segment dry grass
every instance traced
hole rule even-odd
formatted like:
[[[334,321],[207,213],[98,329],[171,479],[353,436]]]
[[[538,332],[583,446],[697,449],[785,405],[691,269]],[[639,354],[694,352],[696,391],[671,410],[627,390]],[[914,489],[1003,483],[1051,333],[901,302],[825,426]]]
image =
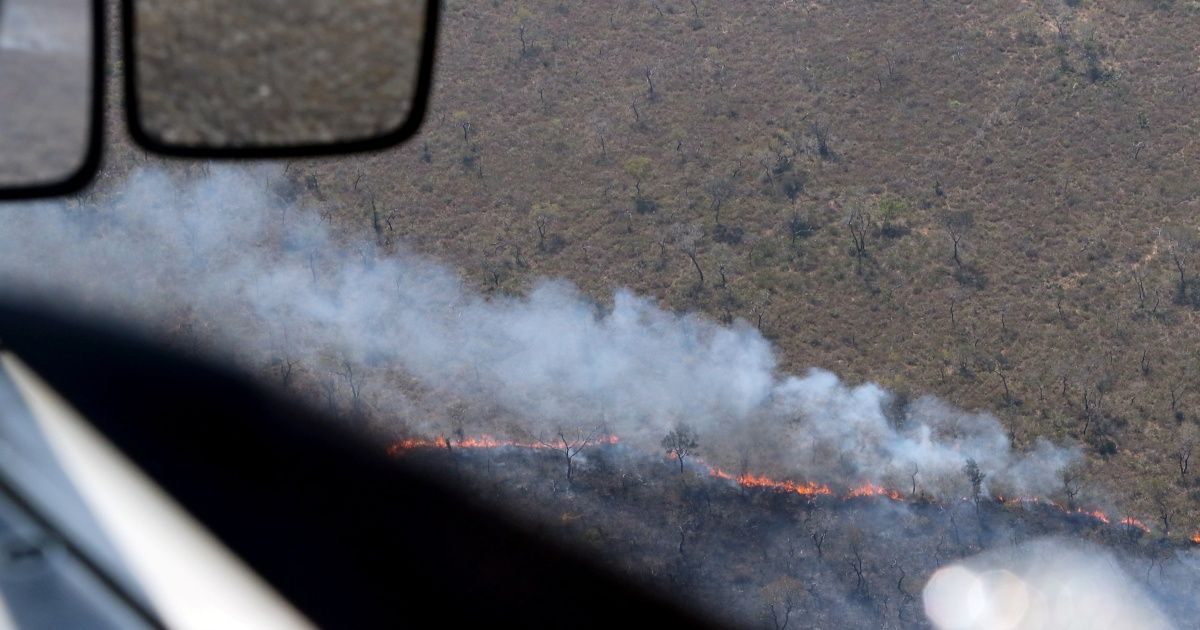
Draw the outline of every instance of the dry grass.
[[[296,162],[289,171],[297,178],[313,177],[340,226],[371,235],[370,196],[392,223],[379,238],[404,242],[453,265],[485,291],[521,292],[538,276],[566,277],[602,301],[621,285],[657,297],[667,307],[751,320],[776,342],[785,369],[825,366],[852,380],[874,380],[900,390],[935,393],[963,407],[994,410],[1021,447],[1041,436],[1085,445],[1092,491],[1110,493],[1117,507],[1150,520],[1158,513],[1152,481],[1167,485],[1174,534],[1196,529],[1200,508],[1195,472],[1183,477],[1176,466],[1177,432],[1200,419],[1200,311],[1174,302],[1177,289],[1164,226],[1196,231],[1200,189],[1196,178],[1196,3],[1094,0],[1073,11],[1055,3],[699,2],[695,12],[689,2],[455,2],[445,9],[432,110],[422,134],[398,150],[358,158]],[[975,222],[961,240],[961,269],[939,216],[947,210],[971,212]],[[871,215],[863,259],[856,259],[845,217],[855,207]],[[716,221],[710,183],[724,180],[732,187]],[[638,178],[654,212],[638,212],[634,188]],[[816,229],[793,241],[790,218],[798,217]],[[706,280],[703,288],[685,251],[691,242]],[[539,247],[538,216],[554,245]],[[1200,255],[1194,255],[1189,273],[1200,274]],[[1140,301],[1135,269],[1149,296]],[[824,156],[817,136],[827,133]]]

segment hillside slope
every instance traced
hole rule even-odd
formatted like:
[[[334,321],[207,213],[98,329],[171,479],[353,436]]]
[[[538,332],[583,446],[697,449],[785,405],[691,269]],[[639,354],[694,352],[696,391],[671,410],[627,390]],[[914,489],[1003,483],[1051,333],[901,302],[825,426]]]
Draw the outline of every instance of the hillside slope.
[[[1165,515],[1178,533],[1200,520],[1200,493],[1186,454],[1196,440],[1200,274],[1194,101],[1200,84],[1192,41],[1200,13],[1192,2],[1099,1],[1078,3],[804,3],[628,2],[612,7],[576,2],[447,3],[432,111],[422,134],[404,148],[364,158],[299,162],[288,171],[297,183],[332,207],[329,217],[351,234],[405,243],[454,265],[485,291],[521,293],[538,277],[565,277],[604,302],[616,287],[629,287],[675,309],[751,321],[777,343],[783,368],[826,367],[851,380],[874,380],[900,392],[935,393],[958,405],[998,412],[1021,448],[1040,436],[1083,444],[1089,456],[1088,479],[1132,512]]]
[[[1190,461],[1197,439],[1200,368],[1200,184],[1195,179],[1198,73],[1194,43],[1200,12],[1195,2],[1130,0],[973,3],[773,2],[462,2],[445,4],[432,108],[421,134],[404,147],[368,156],[290,162],[281,197],[314,207],[346,239],[372,239],[386,249],[409,247],[456,267],[473,286],[491,294],[522,294],[541,277],[569,279],[601,303],[625,286],[672,309],[755,324],[775,343],[781,369],[796,373],[819,365],[852,382],[875,381],[902,395],[933,393],[962,408],[992,411],[1002,419],[1018,449],[1044,438],[1083,446],[1088,465],[1064,488],[1110,499],[1122,513],[1143,515],[1159,535],[1187,538],[1200,522],[1200,479]],[[208,167],[145,157],[118,135],[95,196],[146,162],[193,173]],[[453,404],[426,410],[432,419],[489,421],[487,407]]]

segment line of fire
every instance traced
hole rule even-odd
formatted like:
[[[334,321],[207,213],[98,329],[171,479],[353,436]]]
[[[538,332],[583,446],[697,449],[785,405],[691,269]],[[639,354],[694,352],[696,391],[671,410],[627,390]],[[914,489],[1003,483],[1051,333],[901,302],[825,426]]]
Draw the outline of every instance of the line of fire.
[[[706,470],[709,476],[731,481],[744,488],[796,494],[805,497],[836,497],[846,500],[866,498],[881,498],[898,502],[908,502],[914,500],[899,490],[880,486],[867,481],[841,492],[835,492],[830,485],[818,482],[774,479],[766,476],[750,473],[733,474],[693,456],[692,461]],[[387,447],[387,453],[394,457],[419,449],[499,449],[506,448],[560,450],[571,447],[569,442],[562,443],[534,441],[526,442],[502,439],[489,435],[467,436],[452,441],[443,435],[433,438],[408,438],[393,443]],[[1064,513],[1088,517],[1104,525],[1112,524],[1112,519],[1100,509],[1072,508],[1043,497],[1015,497],[998,495],[991,498],[1001,505],[1045,505]],[[1117,526],[1136,529],[1149,534],[1152,530],[1143,520],[1129,516],[1116,520]],[[595,437],[589,444],[617,445],[621,440],[615,434]],[[1188,537],[1192,543],[1200,545],[1200,529]],[[920,500],[931,503],[938,502],[923,496]],[[667,454],[668,459],[676,459],[675,454]],[[962,501],[970,501],[970,497],[962,497]]]

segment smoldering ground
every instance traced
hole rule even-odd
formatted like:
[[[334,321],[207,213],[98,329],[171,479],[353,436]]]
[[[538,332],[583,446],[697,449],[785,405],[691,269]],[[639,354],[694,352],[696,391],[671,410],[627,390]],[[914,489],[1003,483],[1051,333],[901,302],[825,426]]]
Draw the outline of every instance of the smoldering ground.
[[[685,598],[712,616],[738,626],[787,627],[895,627],[998,628],[1093,627],[1098,615],[1113,627],[1172,627],[1166,620],[1188,620],[1200,613],[1198,551],[1145,535],[1138,528],[1108,523],[1085,514],[1065,512],[1047,502],[1003,503],[991,499],[928,501],[871,496],[802,495],[715,478],[696,466],[682,468],[620,443],[594,447],[570,484],[563,478],[561,456],[552,451],[517,447],[487,449],[426,447],[409,451],[403,456],[461,481],[472,493],[519,513],[546,535],[576,545],[651,586]],[[939,585],[932,577],[949,568],[956,579]]]

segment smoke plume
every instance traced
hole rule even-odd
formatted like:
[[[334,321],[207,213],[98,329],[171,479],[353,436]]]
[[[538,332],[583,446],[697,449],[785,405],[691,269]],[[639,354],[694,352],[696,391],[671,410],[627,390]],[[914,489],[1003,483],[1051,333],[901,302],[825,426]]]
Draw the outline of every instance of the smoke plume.
[[[259,370],[271,360],[293,362],[383,423],[398,421],[416,407],[395,385],[397,368],[424,387],[497,407],[519,420],[519,429],[534,435],[601,426],[630,443],[652,449],[674,424],[685,421],[701,435],[704,457],[714,463],[733,461],[738,449],[770,454],[769,466],[782,472],[838,483],[895,483],[917,472],[920,485],[934,494],[964,493],[963,467],[968,457],[977,461],[990,491],[1045,493],[1058,486],[1056,472],[1078,453],[1043,442],[1028,452],[1015,452],[1001,424],[990,414],[965,412],[933,397],[920,398],[896,412],[892,394],[876,384],[851,385],[818,368],[800,376],[778,373],[771,343],[744,321],[725,327],[702,317],[667,312],[650,299],[619,289],[608,304],[598,304],[564,281],[543,280],[522,297],[480,295],[449,267],[408,251],[384,254],[368,237],[338,233],[313,210],[291,206],[274,192],[286,183],[276,170],[215,168],[210,175],[183,183],[158,170],[136,172],[101,201],[0,207],[0,280],[5,293],[37,296],[136,321],[177,338],[190,336]],[[408,424],[428,431],[449,430],[407,418]]]

